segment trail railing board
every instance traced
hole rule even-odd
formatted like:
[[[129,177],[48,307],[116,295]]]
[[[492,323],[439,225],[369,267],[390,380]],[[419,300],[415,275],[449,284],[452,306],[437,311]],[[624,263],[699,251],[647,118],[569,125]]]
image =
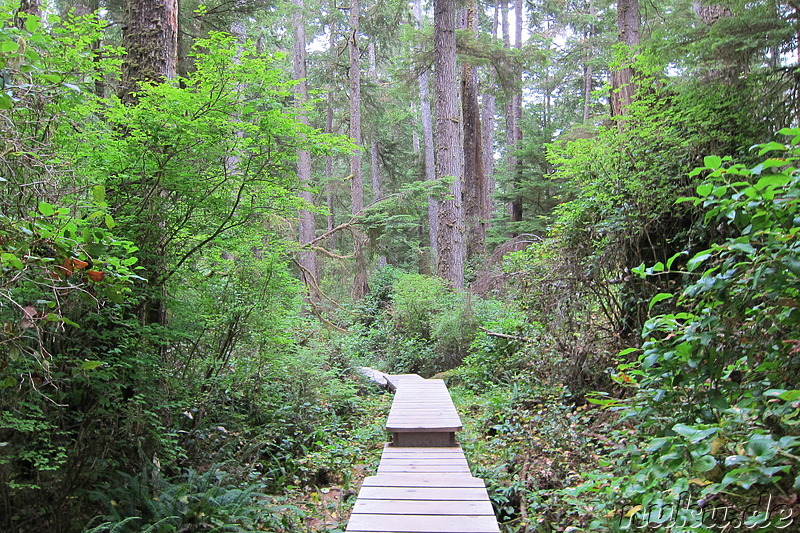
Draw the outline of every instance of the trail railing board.
[[[391,383],[393,377],[397,392],[386,425],[387,430],[393,434],[393,443],[384,447],[377,475],[365,479],[352,512],[346,531],[350,533],[499,533],[499,529],[483,480],[472,477],[462,449],[455,442],[455,431],[461,429],[461,423],[443,380],[424,380],[416,375],[387,376]]]

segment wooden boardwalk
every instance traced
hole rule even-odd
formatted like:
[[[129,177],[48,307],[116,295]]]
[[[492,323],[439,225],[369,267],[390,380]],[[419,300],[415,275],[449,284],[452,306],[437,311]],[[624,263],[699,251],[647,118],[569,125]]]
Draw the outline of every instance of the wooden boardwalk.
[[[352,512],[346,531],[352,533],[499,533],[499,529],[483,480],[472,476],[462,449],[455,443],[455,432],[461,429],[461,423],[443,380],[425,380],[415,375],[386,376],[391,386],[393,377],[397,392],[386,425],[387,429],[392,435],[392,443],[384,447],[377,475],[365,479]]]

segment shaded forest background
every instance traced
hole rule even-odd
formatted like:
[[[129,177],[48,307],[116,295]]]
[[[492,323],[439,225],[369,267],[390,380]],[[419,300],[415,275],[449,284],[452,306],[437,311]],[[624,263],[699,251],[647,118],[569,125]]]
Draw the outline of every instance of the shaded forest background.
[[[798,202],[800,7],[791,2],[586,1],[468,2],[322,1],[26,1],[2,1],[0,40],[0,530],[22,532],[342,531],[359,483],[377,464],[389,398],[354,371],[360,366],[446,378],[466,426],[461,439],[475,474],[485,479],[503,531],[699,531],[739,527],[789,531],[800,518],[800,446]]]

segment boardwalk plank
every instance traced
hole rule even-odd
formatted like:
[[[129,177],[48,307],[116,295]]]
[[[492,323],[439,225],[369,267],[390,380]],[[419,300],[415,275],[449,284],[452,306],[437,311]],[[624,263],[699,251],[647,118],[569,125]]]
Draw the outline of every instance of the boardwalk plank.
[[[368,477],[363,482],[362,486],[388,487],[423,487],[480,488],[485,490],[485,485],[482,479],[460,474],[420,473],[394,473]]]
[[[461,420],[453,404],[443,380],[424,380],[416,376],[387,376],[390,385],[396,385],[397,391],[385,426],[393,435],[393,444],[384,447],[377,475],[366,478],[363,483],[346,529],[347,533],[500,533],[483,480],[472,477],[462,449],[455,443],[455,432],[461,429]]]
[[[459,501],[476,501],[486,497],[485,487],[395,487],[373,486],[371,487],[363,487],[359,493],[357,501],[362,499],[369,500],[421,500],[430,501],[434,500]]]
[[[480,516],[489,516],[494,517],[492,505],[488,500],[465,501],[461,500],[377,500],[359,499],[353,509],[353,514],[378,514],[401,515],[435,515],[450,516],[457,515]]]
[[[499,529],[494,516],[452,516],[416,515],[402,515],[402,517],[379,514],[353,514],[347,528],[347,532],[382,532],[405,533],[499,533]]]

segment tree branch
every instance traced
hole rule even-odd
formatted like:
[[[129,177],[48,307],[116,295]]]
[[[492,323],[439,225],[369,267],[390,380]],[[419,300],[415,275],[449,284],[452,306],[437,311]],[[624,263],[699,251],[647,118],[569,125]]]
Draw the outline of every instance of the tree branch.
[[[526,342],[532,342],[534,340],[528,337],[518,336],[494,332],[483,327],[479,327],[480,330],[484,331],[487,335],[495,337]]]

